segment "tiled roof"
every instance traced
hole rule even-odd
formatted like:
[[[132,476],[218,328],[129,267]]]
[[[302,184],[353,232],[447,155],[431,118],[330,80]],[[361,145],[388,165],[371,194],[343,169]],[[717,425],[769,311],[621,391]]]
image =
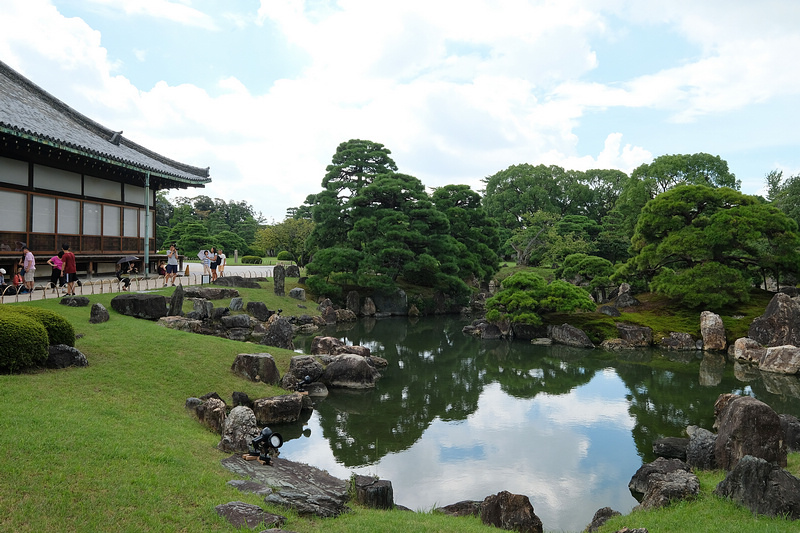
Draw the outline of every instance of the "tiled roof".
[[[64,148],[87,157],[105,160],[130,169],[148,171],[157,177],[176,182],[183,186],[200,186],[211,181],[208,168],[198,168],[171,160],[130,141],[118,134],[118,144],[110,141],[117,133],[79,113],[51,95],[0,61],[0,131],[46,144]]]

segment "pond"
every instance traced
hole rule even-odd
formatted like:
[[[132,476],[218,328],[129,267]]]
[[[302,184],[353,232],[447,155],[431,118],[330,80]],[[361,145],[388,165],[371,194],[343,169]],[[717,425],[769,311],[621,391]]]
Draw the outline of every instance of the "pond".
[[[317,402],[309,419],[292,426],[272,427],[286,438],[281,457],[314,465],[346,480],[352,472],[391,480],[396,504],[423,511],[464,500],[480,500],[504,490],[528,496],[547,531],[583,531],[597,509],[607,506],[626,514],[637,504],[626,486],[641,463],[653,461],[652,441],[664,436],[684,436],[685,427],[692,424],[712,429],[714,403],[720,393],[731,392],[757,397],[781,413],[800,415],[800,383],[796,377],[770,374],[728,362],[724,355],[699,352],[667,352],[655,349],[628,351],[619,353],[517,342],[480,340],[462,333],[466,321],[451,317],[432,317],[416,320],[405,318],[367,320],[316,334],[337,336],[349,344],[365,346],[390,363],[374,390],[360,392],[333,390],[327,398]],[[299,352],[310,353],[311,337],[294,339]]]

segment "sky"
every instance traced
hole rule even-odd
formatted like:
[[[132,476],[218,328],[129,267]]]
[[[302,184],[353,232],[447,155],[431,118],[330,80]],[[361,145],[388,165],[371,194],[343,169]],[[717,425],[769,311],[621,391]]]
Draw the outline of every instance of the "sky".
[[[385,145],[401,172],[419,178],[428,188],[465,183],[480,192],[484,179],[515,164],[556,164],[568,169],[613,168],[629,172],[661,155],[704,152],[724,158],[747,194],[764,194],[766,173],[779,169],[786,177],[800,173],[800,6],[796,0],[423,0],[47,0],[0,0],[0,59],[72,108],[143,146],[172,159],[211,170],[212,182],[203,189],[174,190],[169,197],[205,195],[227,201],[246,201],[270,223],[282,222],[287,211],[318,191],[338,144],[360,138]]]

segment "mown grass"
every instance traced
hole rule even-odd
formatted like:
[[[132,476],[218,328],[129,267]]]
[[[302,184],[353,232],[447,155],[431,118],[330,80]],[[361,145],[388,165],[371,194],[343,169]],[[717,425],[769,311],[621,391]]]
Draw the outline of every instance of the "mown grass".
[[[89,367],[0,375],[0,497],[0,531],[29,532],[55,531],[68,532],[118,531],[123,532],[227,532],[237,530],[215,514],[214,506],[236,500],[265,506],[261,497],[236,491],[225,483],[235,477],[219,464],[226,455],[216,449],[220,437],[203,427],[184,410],[185,399],[215,391],[230,404],[233,391],[242,391],[254,398],[286,393],[282,389],[237,378],[229,371],[236,354],[246,351],[269,351],[284,373],[294,352],[262,346],[248,348],[243,343],[171,330],[148,321],[122,316],[110,309],[111,294],[91,296],[91,301],[103,303],[110,310],[111,320],[103,324],[88,324],[89,308],[61,307],[55,299],[27,304],[57,311],[70,321],[80,337],[75,344],[89,359]],[[486,529],[475,519],[447,519],[438,515],[385,512],[355,508],[353,513],[335,520],[308,520],[282,508],[266,507],[270,511],[289,517],[286,529],[297,531],[473,531]],[[285,314],[316,313],[315,309],[300,309],[293,299],[275,297],[270,288],[240,290],[246,301],[265,301],[270,309],[283,308]],[[168,296],[173,289],[161,289]]]

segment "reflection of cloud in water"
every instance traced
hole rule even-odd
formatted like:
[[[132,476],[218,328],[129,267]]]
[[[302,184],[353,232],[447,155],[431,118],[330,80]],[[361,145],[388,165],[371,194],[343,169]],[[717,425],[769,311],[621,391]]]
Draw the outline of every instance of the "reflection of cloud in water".
[[[580,531],[587,525],[597,509],[608,506],[625,513],[636,503],[628,491],[627,483],[640,465],[631,434],[633,424],[624,401],[624,386],[612,370],[597,374],[590,383],[559,396],[541,394],[532,399],[517,399],[506,395],[497,384],[488,385],[481,394],[477,410],[464,421],[446,423],[436,418],[418,441],[402,453],[386,455],[375,464],[351,470],[361,474],[376,475],[392,481],[396,503],[412,508],[425,510],[463,500],[479,500],[503,490],[527,495],[547,529]],[[322,434],[316,413],[311,417],[312,438],[290,441],[284,446],[282,457],[316,466],[346,480],[352,471],[337,463]]]

